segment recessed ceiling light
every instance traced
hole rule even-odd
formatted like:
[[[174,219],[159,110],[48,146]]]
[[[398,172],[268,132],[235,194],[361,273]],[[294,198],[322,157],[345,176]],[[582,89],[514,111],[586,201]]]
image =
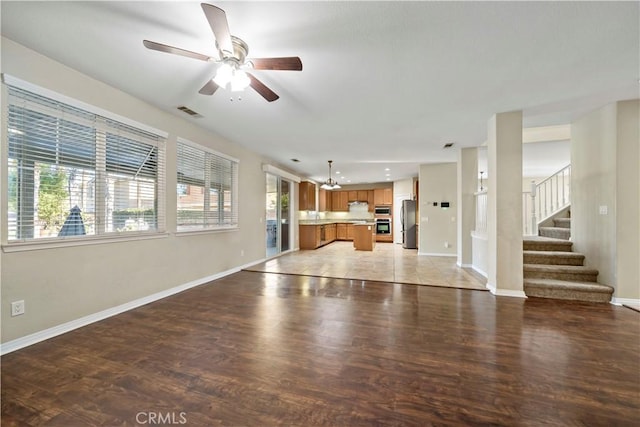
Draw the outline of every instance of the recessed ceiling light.
[[[385,171],[390,171],[390,168],[385,168]]]
[[[384,175],[388,177],[392,174],[387,173],[387,174]]]
[[[336,171],[337,176],[338,175],[342,173],[340,171]]]

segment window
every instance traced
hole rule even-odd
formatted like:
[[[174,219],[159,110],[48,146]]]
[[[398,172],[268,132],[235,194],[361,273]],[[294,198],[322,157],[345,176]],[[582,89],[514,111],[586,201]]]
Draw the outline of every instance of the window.
[[[187,141],[179,139],[177,145],[177,231],[188,231],[210,229],[235,228],[238,224],[238,193],[237,189],[238,175],[238,161]]]
[[[8,148],[8,243],[37,239],[84,235],[95,236],[124,233],[164,231],[164,208],[158,197],[164,192],[164,138],[134,126],[10,85],[8,89],[8,117],[7,122]]]

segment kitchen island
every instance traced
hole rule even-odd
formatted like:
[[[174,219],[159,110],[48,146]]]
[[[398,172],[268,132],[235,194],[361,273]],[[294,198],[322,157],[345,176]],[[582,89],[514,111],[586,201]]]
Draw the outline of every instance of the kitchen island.
[[[375,227],[375,223],[366,223],[362,224],[354,224],[354,247],[356,250],[369,251],[373,251],[376,242]]]

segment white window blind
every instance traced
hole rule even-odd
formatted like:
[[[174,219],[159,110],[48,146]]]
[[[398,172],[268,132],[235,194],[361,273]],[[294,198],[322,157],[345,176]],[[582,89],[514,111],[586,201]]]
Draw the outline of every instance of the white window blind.
[[[191,231],[207,229],[236,228],[238,224],[238,161],[189,142],[178,140],[177,145],[177,231]]]
[[[164,189],[165,138],[135,127],[20,88],[8,86],[8,115],[7,119],[8,151],[8,242],[46,238],[62,238],[70,236],[84,236],[165,231],[164,203],[160,202]]]

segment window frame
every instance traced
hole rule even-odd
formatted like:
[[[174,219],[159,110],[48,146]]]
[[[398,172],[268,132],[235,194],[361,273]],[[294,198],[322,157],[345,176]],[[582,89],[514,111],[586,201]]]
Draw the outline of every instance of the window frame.
[[[22,80],[6,74],[2,74],[1,94],[2,98],[2,109],[0,113],[0,125],[2,129],[2,147],[0,159],[1,176],[0,177],[2,196],[0,220],[0,243],[4,252],[8,252],[80,245],[86,245],[124,241],[162,238],[168,236],[166,229],[166,149],[168,133],[100,108]],[[97,117],[94,126],[96,150],[99,144],[98,134],[103,132],[104,138],[108,134],[127,138],[126,129],[121,135],[113,131],[120,126],[134,128],[135,131],[151,134],[157,137],[156,150],[157,162],[154,179],[155,186],[156,226],[153,230],[118,231],[102,231],[96,234],[76,236],[57,236],[9,240],[8,184],[9,158],[9,137],[5,127],[9,126],[9,109],[11,104],[9,94],[9,86],[70,106]],[[94,175],[103,174],[106,180],[118,174],[106,169],[101,171],[96,165]],[[108,121],[114,122],[117,126],[108,128],[102,125]],[[38,111],[45,110],[49,107],[43,106]],[[100,209],[96,204],[95,209]],[[106,214],[102,219],[107,219]]]
[[[187,226],[179,224],[178,214],[179,208],[179,195],[176,196],[176,235],[180,236],[205,233],[235,231],[239,230],[239,192],[240,160],[228,155],[181,137],[178,137],[176,143],[176,186],[175,190],[177,195],[179,185],[186,185],[180,182],[179,178],[181,162],[179,155],[180,145],[182,144],[192,149],[200,151],[204,155],[202,172],[203,176],[207,175],[204,165],[210,161],[207,156],[213,156],[231,162],[231,181],[229,193],[231,198],[230,204],[231,208],[231,224],[218,223],[208,225],[203,223],[201,226]],[[218,212],[224,212],[224,198],[222,203],[217,205]],[[203,197],[203,212],[207,212],[206,207],[207,197]],[[203,186],[203,195],[207,189]],[[190,195],[190,188],[185,192]],[[211,186],[208,191],[212,191]]]

